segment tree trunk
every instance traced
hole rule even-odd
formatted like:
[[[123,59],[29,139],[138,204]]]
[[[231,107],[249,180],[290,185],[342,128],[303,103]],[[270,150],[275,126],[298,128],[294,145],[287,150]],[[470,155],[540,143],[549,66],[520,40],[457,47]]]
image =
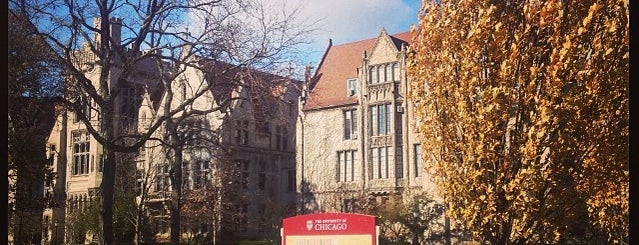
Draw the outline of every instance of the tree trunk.
[[[110,150],[104,149],[105,159],[104,157],[103,176],[100,187],[101,199],[102,203],[101,212],[100,225],[102,233],[101,240],[102,238],[102,244],[109,245],[114,244],[113,223],[113,202],[114,184],[116,168],[115,153]]]
[[[138,210],[136,213],[134,229],[134,245],[139,245],[140,243],[140,223],[141,225],[140,216],[141,216]]]
[[[171,184],[172,184],[170,215],[171,223],[170,228],[171,226],[170,238],[171,236],[171,244],[175,245],[179,245],[181,231],[180,230],[180,219],[182,188],[182,161],[183,150],[181,146],[174,147],[175,152],[173,161],[172,172]],[[173,143],[177,137],[174,133],[171,137]]]

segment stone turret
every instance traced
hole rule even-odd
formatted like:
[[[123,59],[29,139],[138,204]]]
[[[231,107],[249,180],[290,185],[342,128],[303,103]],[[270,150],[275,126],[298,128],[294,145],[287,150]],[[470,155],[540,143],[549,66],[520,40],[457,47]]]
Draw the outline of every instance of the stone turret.
[[[121,41],[122,18],[111,17],[109,20],[110,25],[111,23],[110,31],[110,35],[112,39],[114,44],[119,45],[120,45]],[[95,19],[94,17],[94,27],[100,29],[101,23],[101,19],[100,17],[96,17]],[[100,38],[100,33],[95,33],[94,39],[97,47],[97,44],[99,44]]]

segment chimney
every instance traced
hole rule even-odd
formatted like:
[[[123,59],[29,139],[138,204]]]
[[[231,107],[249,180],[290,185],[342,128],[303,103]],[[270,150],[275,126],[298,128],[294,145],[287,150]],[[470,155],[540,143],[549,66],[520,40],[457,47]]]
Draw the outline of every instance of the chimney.
[[[121,43],[121,41],[122,19],[114,17],[109,18],[110,28],[110,35],[113,42],[112,43],[119,46]],[[100,30],[101,26],[101,19],[100,17],[96,17],[95,19],[94,17],[94,27]],[[100,40],[100,33],[95,33],[94,37],[96,45],[99,44]]]
[[[308,64],[305,68],[305,83],[309,83],[311,79],[311,73],[312,67],[309,65]]]

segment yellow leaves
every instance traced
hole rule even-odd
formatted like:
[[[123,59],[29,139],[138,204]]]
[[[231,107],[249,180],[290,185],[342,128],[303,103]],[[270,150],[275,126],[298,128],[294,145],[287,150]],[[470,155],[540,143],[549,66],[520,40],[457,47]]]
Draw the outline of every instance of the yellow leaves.
[[[487,5],[468,4],[468,8],[459,6],[432,19],[427,22],[422,18],[411,48],[416,54],[411,56],[410,81],[433,81],[428,93],[420,92],[425,88],[417,83],[411,83],[412,99],[438,103],[439,109],[444,108],[451,121],[446,124],[440,122],[433,106],[425,106],[415,110],[421,115],[430,115],[422,121],[419,130],[424,152],[436,152],[428,163],[432,170],[434,179],[445,198],[452,201],[451,211],[476,234],[489,234],[505,223],[508,213],[515,213],[515,227],[509,238],[525,240],[533,235],[551,242],[560,237],[557,220],[542,216],[541,210],[571,211],[560,203],[574,197],[562,192],[562,171],[579,180],[581,193],[589,198],[593,216],[607,231],[622,230],[628,204],[623,198],[628,191],[610,191],[615,188],[602,183],[627,183],[627,162],[619,162],[624,153],[617,144],[592,154],[585,162],[591,166],[583,170],[561,170],[562,166],[586,146],[599,149],[610,142],[609,135],[621,134],[627,126],[627,107],[610,101],[627,92],[628,44],[624,42],[628,31],[622,29],[628,19],[618,20],[606,10],[603,16],[602,3],[581,6],[574,2],[547,1],[532,1],[536,6],[524,4],[525,20],[521,20],[497,6],[489,10]],[[484,67],[478,67],[478,54],[485,54],[496,66],[484,76]],[[514,103],[523,115],[521,124],[508,128]],[[550,193],[543,206],[536,197]],[[474,142],[456,141],[458,133]],[[567,215],[554,218],[563,222],[573,219]],[[577,88],[565,89],[568,82],[578,84]],[[480,16],[470,16],[480,12],[475,8],[486,8]],[[505,147],[511,147],[512,156],[503,152]],[[614,85],[617,81],[623,82],[625,90]],[[483,38],[493,37],[495,42],[482,42]],[[497,207],[500,201],[506,202],[508,208]],[[455,157],[455,153],[461,154],[469,163]],[[540,26],[542,7],[545,29]],[[570,15],[560,13],[563,8],[570,9]],[[504,142],[510,137],[517,137],[519,141]],[[528,229],[522,219],[533,223]],[[558,124],[565,128],[555,134]],[[442,94],[445,89],[449,91],[446,99]],[[616,169],[623,169],[618,171],[621,177],[614,175]],[[505,16],[485,23],[496,16]],[[502,145],[501,150],[494,145]]]
[[[538,70],[538,68],[534,66],[532,66],[531,68],[530,66],[530,71],[531,75],[530,73],[531,80],[535,78],[536,78]]]
[[[595,13],[596,12],[600,9],[601,9],[602,5],[596,2],[589,8],[588,15],[583,19],[582,24],[582,26],[587,28],[590,23],[592,20]]]
[[[608,20],[607,20],[604,25],[607,27],[607,31],[611,33],[615,33],[616,32],[618,27],[618,23],[614,21]]]
[[[579,27],[578,30],[578,35],[581,35],[587,30],[583,27]]]
[[[604,55],[606,56],[610,54],[612,51],[613,53],[613,48],[608,48],[605,53]]]
[[[562,48],[559,54],[560,54],[560,59],[558,60],[562,61],[565,60],[566,56],[565,58],[566,53],[570,50],[572,43],[570,39],[568,38],[567,37],[564,43],[563,42]]]

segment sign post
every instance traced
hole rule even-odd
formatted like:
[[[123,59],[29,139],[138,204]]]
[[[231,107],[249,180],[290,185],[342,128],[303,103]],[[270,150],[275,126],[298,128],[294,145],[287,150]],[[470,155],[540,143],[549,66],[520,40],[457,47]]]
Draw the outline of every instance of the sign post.
[[[377,229],[375,225],[375,217],[373,216],[349,213],[322,213],[320,214],[311,214],[292,217],[284,219],[281,232],[282,238],[282,245],[377,245]]]

